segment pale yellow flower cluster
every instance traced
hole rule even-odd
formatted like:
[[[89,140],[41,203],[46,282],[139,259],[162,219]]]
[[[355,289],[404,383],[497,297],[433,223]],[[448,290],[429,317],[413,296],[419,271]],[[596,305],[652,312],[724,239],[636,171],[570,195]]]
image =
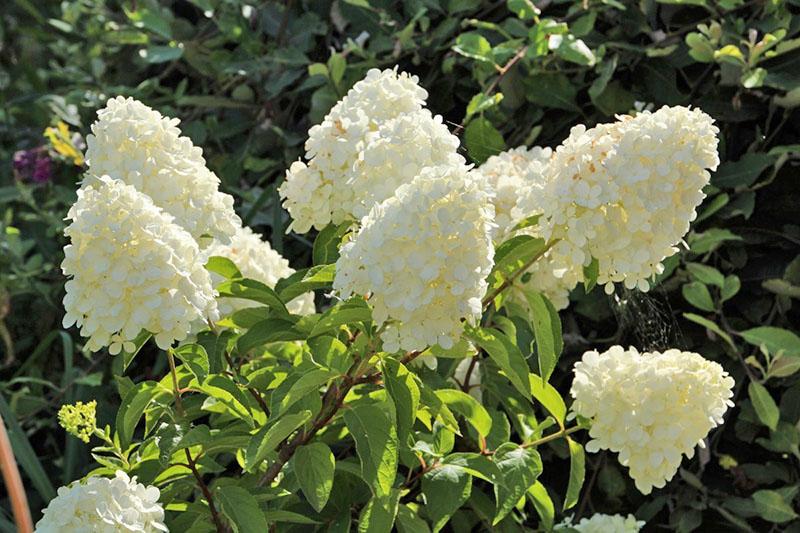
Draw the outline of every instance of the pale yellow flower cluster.
[[[35,526],[35,533],[54,533],[77,532],[110,533],[126,532],[153,533],[168,530],[164,523],[164,509],[159,503],[160,491],[156,486],[145,486],[121,471],[117,471],[114,478],[93,476],[82,482],[76,482],[58,489],[57,496],[49,502],[42,518]]]
[[[290,229],[303,234],[312,228],[321,229],[330,223],[338,224],[347,220],[356,221],[366,215],[374,205],[390,197],[400,185],[410,182],[426,166],[463,164],[464,160],[457,152],[459,141],[445,126],[440,116],[434,116],[424,107],[427,92],[419,86],[417,77],[391,70],[371,69],[331,110],[322,123],[311,128],[306,146],[306,162],[298,161],[292,164],[279,191],[293,220]]]
[[[554,270],[573,271],[565,277],[576,282],[582,278],[582,268],[596,258],[599,266],[598,282],[611,294],[615,282],[623,282],[628,289],[649,290],[650,278],[664,271],[661,261],[677,252],[677,245],[688,231],[690,222],[696,217],[696,209],[705,196],[702,190],[709,181],[709,169],[715,169],[719,162],[717,153],[718,129],[708,115],[699,110],[677,106],[662,108],[655,112],[644,111],[634,116],[621,116],[618,121],[588,129],[583,126],[574,126],[569,137],[556,150],[547,167],[544,189],[537,183],[522,195],[513,211],[515,220],[542,213],[538,231],[544,238],[559,240],[549,254]]]
[[[94,352],[108,345],[111,354],[134,350],[134,340],[143,329],[153,333],[159,347],[166,349],[176,340],[184,340],[194,321],[217,320],[218,313],[209,274],[205,269],[198,245],[188,232],[174,222],[174,218],[155,206],[150,198],[132,186],[106,176],[98,178],[88,175],[67,217],[70,222],[64,233],[72,242],[64,248],[65,258],[62,264],[63,273],[70,278],[66,284],[64,328],[77,323],[83,336],[88,338],[87,347]]]
[[[399,187],[394,196],[375,206],[361,222],[361,227],[352,240],[341,246],[341,255],[336,265],[334,287],[345,299],[355,294],[368,296],[373,308],[373,317],[378,324],[388,323],[382,336],[385,351],[419,350],[436,343],[447,350],[460,338],[463,326],[462,320],[473,321],[482,313],[481,298],[487,290],[486,278],[491,271],[494,251],[491,239],[493,208],[480,182],[470,175],[466,166],[440,166],[424,168],[412,182]]]
[[[574,530],[580,533],[638,533],[645,525],[645,521],[638,521],[634,515],[623,516],[618,514],[612,515],[598,513],[589,517],[581,519],[578,523],[574,523],[569,519],[555,527],[555,531],[568,530]]]
[[[677,471],[684,455],[693,457],[695,445],[703,446],[703,440],[712,428],[723,423],[723,415],[732,404],[734,381],[719,364],[705,359],[699,354],[672,349],[663,352],[639,353],[634,347],[626,350],[619,346],[614,346],[602,354],[595,351],[586,352],[574,368],[575,378],[572,385],[573,409],[577,414],[591,420],[590,441],[586,446],[587,451],[596,452],[604,448],[618,453],[620,463],[627,467],[638,489],[645,494],[650,493],[653,487],[663,487]]]
[[[98,176],[107,175],[131,185],[151,198],[154,204],[173,216],[176,222],[196,239],[208,234],[224,241],[231,237],[242,223],[233,208],[233,197],[219,191],[220,179],[206,167],[201,148],[194,146],[190,139],[182,136],[178,127],[179,119],[166,117],[137,100],[120,96],[109,100],[105,108],[98,111],[98,120],[91,126],[92,134],[88,135],[86,159],[90,173]]]

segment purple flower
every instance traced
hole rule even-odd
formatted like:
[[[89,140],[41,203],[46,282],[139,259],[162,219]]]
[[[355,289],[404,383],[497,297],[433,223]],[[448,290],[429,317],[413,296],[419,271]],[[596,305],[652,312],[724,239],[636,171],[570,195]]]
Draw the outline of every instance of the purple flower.
[[[52,178],[52,167],[50,158],[45,147],[39,147],[29,150],[23,150],[15,152],[13,158],[13,169],[15,178],[21,181],[31,181],[35,183],[48,183]]]

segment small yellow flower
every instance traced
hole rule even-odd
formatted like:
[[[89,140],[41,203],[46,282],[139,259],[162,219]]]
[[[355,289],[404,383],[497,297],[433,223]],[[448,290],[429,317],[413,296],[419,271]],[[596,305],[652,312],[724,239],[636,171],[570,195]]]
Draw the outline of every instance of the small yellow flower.
[[[76,166],[82,166],[84,162],[84,157],[80,150],[74,146],[68,125],[62,121],[59,121],[56,127],[50,127],[46,128],[44,135],[50,142],[54,150],[58,153],[66,157],[71,159]]]
[[[73,405],[63,405],[60,409],[58,413],[59,424],[70,434],[82,440],[83,442],[88,443],[96,428],[96,400],[85,403],[79,401]]]

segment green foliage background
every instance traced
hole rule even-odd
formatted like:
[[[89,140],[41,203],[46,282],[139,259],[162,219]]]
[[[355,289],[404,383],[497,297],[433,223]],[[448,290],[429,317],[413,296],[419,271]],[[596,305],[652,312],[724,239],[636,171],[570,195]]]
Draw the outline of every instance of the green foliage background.
[[[218,173],[244,221],[266,235],[297,269],[311,265],[311,240],[285,232],[288,221],[275,192],[287,166],[301,155],[306,133],[368,68],[396,66],[417,75],[430,94],[428,105],[459,131],[466,156],[478,164],[495,152],[522,144],[556,146],[576,123],[592,125],[639,106],[693,105],[713,115],[720,128],[722,166],[715,174],[684,251],[667,261],[667,270],[652,293],[574,294],[570,308],[561,313],[566,347],[554,385],[566,394],[572,362],[586,350],[619,343],[645,349],[681,348],[693,350],[721,363],[737,379],[736,404],[726,422],[666,488],[647,498],[637,493],[612,454],[588,455],[586,480],[576,512],[632,512],[656,526],[678,531],[799,530],[800,450],[800,339],[796,334],[800,320],[800,245],[798,163],[800,154],[800,3],[795,0],[544,1],[418,0],[399,2],[376,0],[293,0],[252,4],[237,0],[194,0],[190,1],[8,0],[0,10],[0,287],[0,349],[6,358],[0,385],[0,413],[10,428],[35,515],[58,487],[88,472],[88,447],[56,426],[55,413],[62,403],[97,397],[100,422],[111,422],[120,402],[109,356],[85,356],[75,332],[60,330],[62,219],[72,199],[81,170],[63,157],[56,166],[54,182],[39,186],[14,181],[11,170],[12,152],[45,144],[42,131],[60,119],[85,136],[96,112],[110,95],[131,95],[182,121],[182,131],[203,147],[210,167]],[[562,440],[540,450],[547,462],[564,465],[545,469],[541,482],[564,494],[569,474],[569,452]],[[474,494],[450,525],[457,531],[483,527],[480,497]],[[144,352],[131,369],[138,378],[164,375],[166,361],[154,352]],[[11,530],[7,505],[0,516],[0,528]],[[517,526],[505,522],[495,527],[511,531]]]

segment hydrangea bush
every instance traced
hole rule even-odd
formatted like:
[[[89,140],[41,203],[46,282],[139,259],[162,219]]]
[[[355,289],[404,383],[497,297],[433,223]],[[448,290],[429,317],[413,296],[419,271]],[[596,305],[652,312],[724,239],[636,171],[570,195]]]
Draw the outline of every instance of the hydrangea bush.
[[[717,129],[700,109],[674,106],[623,117],[591,129],[578,125],[556,149],[519,147],[473,167],[458,154],[459,142],[424,106],[426,94],[418,78],[390,69],[369,71],[309,134],[306,160],[291,165],[280,193],[298,231],[320,230],[313,245],[314,267],[294,271],[280,254],[237,219],[196,147],[179,133],[178,124],[137,101],[115,98],[99,114],[88,141],[87,172],[70,214],[63,270],[68,277],[65,326],[77,322],[90,350],[105,348],[122,363],[115,366],[123,398],[113,426],[96,427],[94,402],[63,407],[60,423],[78,439],[96,439],[92,455],[99,465],[87,479],[59,489],[36,530],[225,531],[310,530],[409,531],[469,530],[476,525],[460,510],[474,493],[481,493],[481,520],[507,528],[535,526],[542,530],[637,531],[645,525],[631,516],[603,515],[571,520],[585,478],[585,451],[612,450],[643,495],[665,485],[726,415],[736,383],[718,363],[679,349],[640,354],[635,347],[586,352],[574,368],[571,406],[550,383],[564,345],[558,309],[569,305],[564,295],[576,286],[647,290],[688,230],[717,159]],[[124,372],[152,336],[167,362],[164,373],[135,383]],[[559,447],[570,457],[568,486],[547,486],[544,448]]]

